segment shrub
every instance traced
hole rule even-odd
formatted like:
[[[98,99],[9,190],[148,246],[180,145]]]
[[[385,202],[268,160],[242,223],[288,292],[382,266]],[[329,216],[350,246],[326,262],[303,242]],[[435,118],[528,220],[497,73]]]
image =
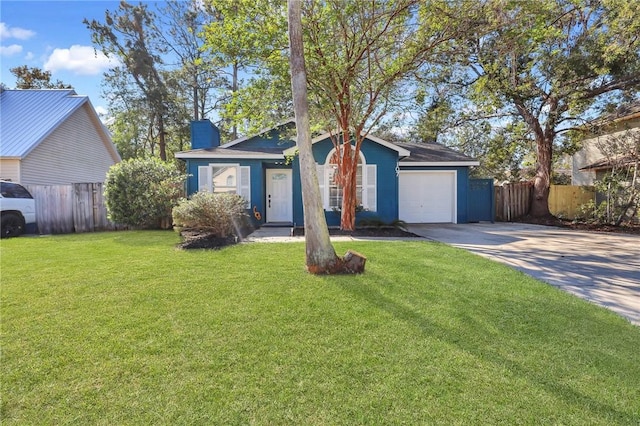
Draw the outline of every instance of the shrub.
[[[197,192],[189,199],[182,199],[177,206],[173,208],[173,223],[180,230],[189,229],[209,232],[220,238],[224,238],[234,235],[240,237],[241,230],[245,225],[247,216],[246,209],[246,202],[239,194]]]
[[[397,219],[390,222],[386,222],[376,217],[369,218],[363,219],[359,222],[359,226],[363,227],[372,228],[378,229],[387,228],[397,229],[405,231],[407,230],[407,225],[405,221]]]
[[[155,157],[145,159],[131,159],[123,161],[111,167],[107,174],[105,185],[105,202],[109,219],[117,223],[144,228],[170,228],[171,211],[184,192],[184,183],[186,176],[178,170],[174,163],[163,162]]]

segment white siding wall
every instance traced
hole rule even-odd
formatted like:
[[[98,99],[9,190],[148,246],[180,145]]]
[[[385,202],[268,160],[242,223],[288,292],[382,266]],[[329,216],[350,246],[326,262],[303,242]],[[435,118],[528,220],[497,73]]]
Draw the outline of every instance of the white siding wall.
[[[606,145],[611,138],[636,138],[640,137],[640,120],[630,120],[624,122],[616,129],[617,131],[590,139],[584,140],[582,149],[572,156],[572,185],[593,185],[596,176],[596,172],[592,170],[582,171],[578,169],[594,163],[606,156],[600,150],[599,146]]]
[[[14,182],[20,183],[20,160],[14,159],[0,159],[0,179],[6,180],[10,180]]]
[[[577,153],[573,155],[572,162],[572,185],[584,186],[587,185],[593,185],[595,178],[595,171],[589,170],[582,171],[579,169],[595,162],[603,157],[603,155],[597,147],[599,137],[583,141],[583,147]]]
[[[116,162],[102,140],[97,128],[100,124],[95,122],[87,110],[90,106],[86,104],[76,111],[37,147],[22,160],[22,183],[48,185],[97,182],[104,182],[108,168]]]

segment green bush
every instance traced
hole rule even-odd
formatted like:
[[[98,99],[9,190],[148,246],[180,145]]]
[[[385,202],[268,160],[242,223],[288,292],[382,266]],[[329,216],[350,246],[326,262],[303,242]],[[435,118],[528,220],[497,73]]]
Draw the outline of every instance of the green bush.
[[[397,219],[390,222],[386,222],[376,217],[362,219],[359,223],[358,226],[362,227],[379,229],[386,228],[390,228],[397,229],[405,231],[407,230],[407,224],[405,221]]]
[[[173,208],[173,224],[180,230],[186,229],[204,231],[209,232],[220,238],[225,238],[232,235],[241,236],[241,229],[246,226],[246,201],[240,196],[235,194],[198,192],[189,199],[182,199],[177,206]]]
[[[174,163],[163,162],[155,157],[145,159],[131,159],[123,161],[111,167],[107,174],[105,185],[105,202],[109,219],[117,223],[148,229],[169,228],[171,223],[171,212],[173,208],[184,193],[184,183],[186,176],[178,170]]]

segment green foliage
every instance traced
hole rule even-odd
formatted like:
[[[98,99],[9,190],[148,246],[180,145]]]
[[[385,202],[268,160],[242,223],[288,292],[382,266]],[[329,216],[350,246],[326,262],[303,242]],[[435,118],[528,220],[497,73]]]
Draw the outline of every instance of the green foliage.
[[[459,39],[453,54],[442,66],[430,67],[432,79],[448,86],[447,96],[458,95],[453,103],[458,122],[476,123],[484,117],[495,127],[519,123],[526,127],[526,138],[535,142],[535,150],[525,146],[535,157],[536,185],[534,201],[536,213],[543,214],[548,206],[544,195],[551,177],[553,153],[560,149],[575,149],[568,140],[562,140],[563,133],[581,124],[601,106],[617,102],[625,97],[638,92],[640,85],[640,40],[638,36],[638,3],[613,0],[488,0],[481,5],[482,18]],[[519,150],[506,150],[516,163]],[[484,151],[490,153],[496,151],[492,148]],[[523,133],[518,131],[515,140]]]
[[[174,163],[163,162],[156,158],[149,158],[145,159],[133,159],[125,160],[111,167],[107,174],[105,185],[105,201],[109,219],[117,223],[138,227],[154,229],[159,228],[165,228],[170,225],[171,211],[183,194],[185,178],[184,174],[179,171]]]
[[[219,193],[197,192],[189,199],[182,199],[173,209],[172,213],[174,226],[180,229],[194,229],[209,232],[220,238],[225,238],[232,235],[240,236],[240,229],[244,227],[248,215],[246,211],[246,201],[239,195],[235,194]]]
[[[27,65],[11,68],[10,71],[16,78],[16,89],[74,89],[71,85],[66,84],[59,80],[53,81],[51,80],[52,76],[51,71],[45,71],[37,67],[29,67]]]
[[[384,228],[390,228],[403,230],[407,231],[407,224],[404,220],[397,219],[390,222],[386,222],[376,217],[366,218],[359,221],[358,225],[361,227],[381,229]]]
[[[632,220],[637,214],[640,202],[640,129],[629,128],[623,123],[621,128],[613,121],[604,124],[599,131],[600,137],[595,141],[595,146],[604,157],[608,170],[593,183],[599,196],[599,202],[584,206],[583,211],[585,217],[596,222],[618,225],[626,221]]]
[[[629,174],[614,169],[613,171],[606,173],[602,178],[595,180],[594,185],[597,193],[601,194],[603,200],[596,204],[593,200],[581,207],[582,216],[588,220],[598,223],[611,224],[617,225],[635,216],[640,202],[640,184],[636,181],[634,182]],[[633,168],[629,172],[634,173]]]
[[[237,132],[251,134],[292,116],[291,89],[289,78],[287,50],[287,25],[285,7],[287,3],[277,0],[208,0],[205,7],[216,19],[211,20],[203,29],[204,47],[215,65],[225,68],[229,78],[227,96],[221,99],[219,112],[224,124],[233,129],[231,137],[237,137]]]

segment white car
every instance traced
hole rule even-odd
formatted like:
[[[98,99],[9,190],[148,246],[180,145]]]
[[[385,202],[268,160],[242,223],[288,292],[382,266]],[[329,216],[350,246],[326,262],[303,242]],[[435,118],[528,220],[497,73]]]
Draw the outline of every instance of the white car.
[[[22,186],[16,183],[7,181],[0,181],[0,208],[1,212],[0,237],[4,238],[19,236],[27,230],[34,233],[36,229],[36,216],[35,201],[29,191]]]

